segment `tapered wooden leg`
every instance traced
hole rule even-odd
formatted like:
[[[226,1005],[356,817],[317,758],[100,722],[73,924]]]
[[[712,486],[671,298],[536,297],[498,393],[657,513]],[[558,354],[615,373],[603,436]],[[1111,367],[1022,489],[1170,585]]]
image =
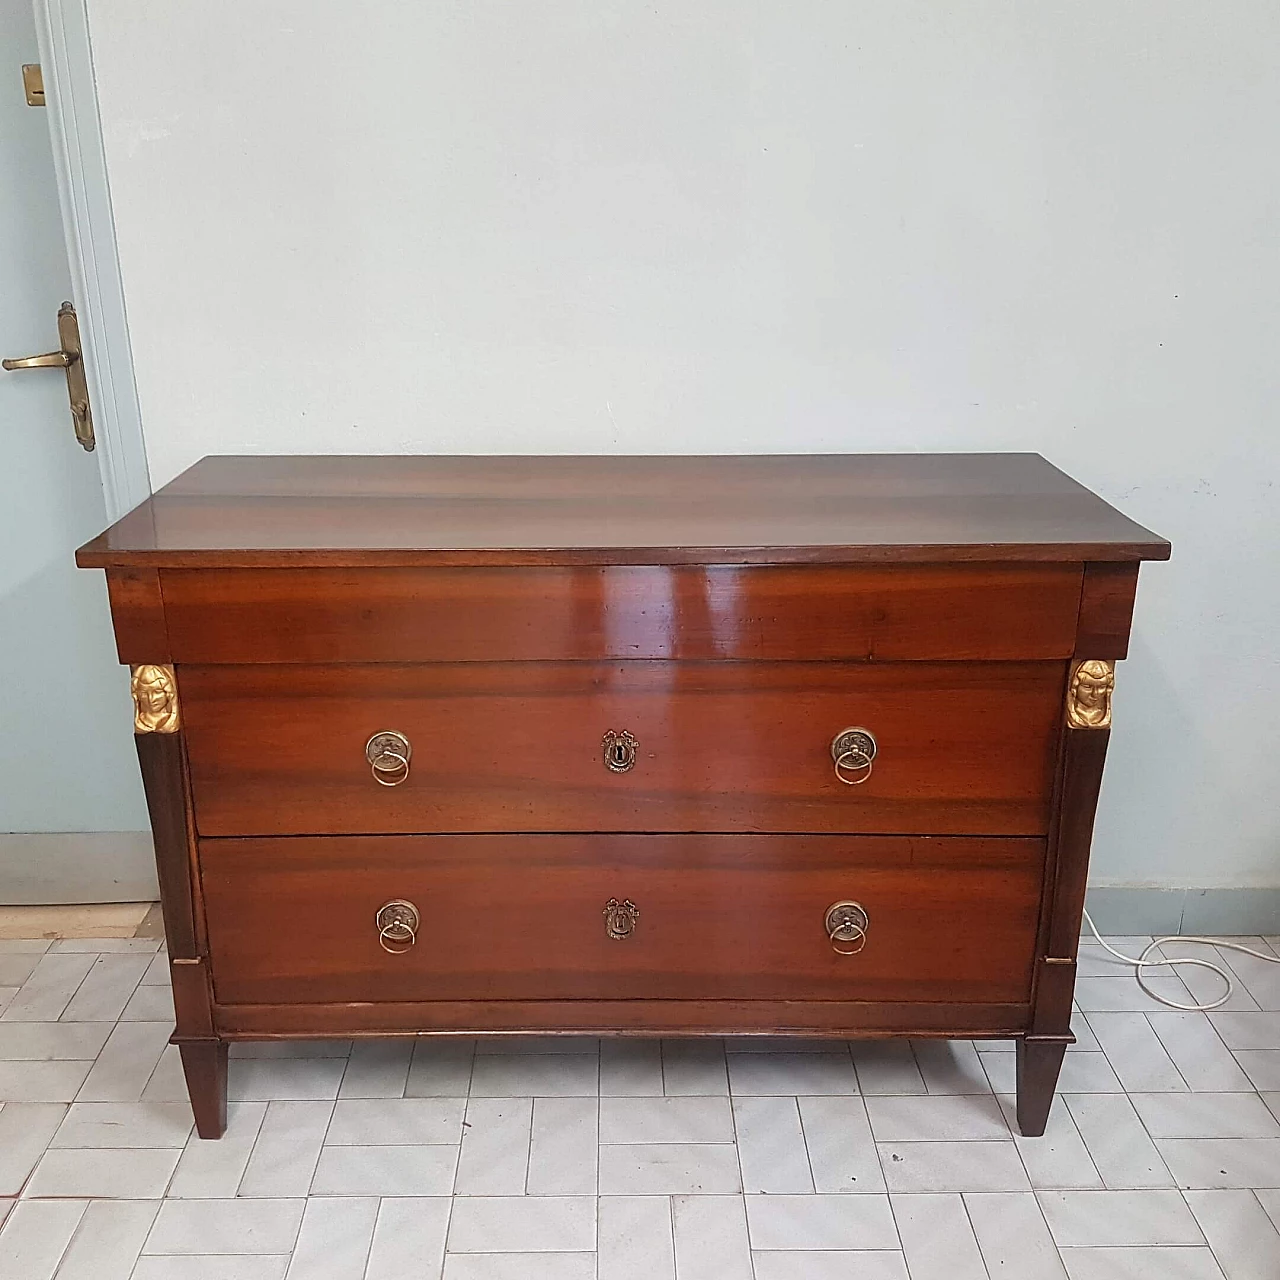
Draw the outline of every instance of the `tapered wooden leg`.
[[[179,1047],[188,1091],[198,1134],[203,1139],[218,1139],[225,1132],[227,1117],[227,1092],[228,1044],[224,1041],[183,1041]]]
[[[1018,1040],[1016,1044],[1016,1085],[1017,1089],[1016,1112],[1020,1133],[1026,1137],[1039,1137],[1044,1133],[1065,1051],[1069,1042],[1067,1038]]]

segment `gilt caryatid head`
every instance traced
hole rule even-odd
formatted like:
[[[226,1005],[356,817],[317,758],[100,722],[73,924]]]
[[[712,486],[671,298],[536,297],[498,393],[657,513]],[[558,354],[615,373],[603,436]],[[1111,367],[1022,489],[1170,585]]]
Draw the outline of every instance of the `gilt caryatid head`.
[[[1111,718],[1111,698],[1114,686],[1114,664],[1103,660],[1085,660],[1075,668],[1068,700],[1068,721],[1075,728],[1100,728],[1109,726]]]
[[[140,665],[133,668],[131,688],[135,708],[134,733],[175,733],[179,727],[179,715],[175,681],[171,667],[160,665]]]

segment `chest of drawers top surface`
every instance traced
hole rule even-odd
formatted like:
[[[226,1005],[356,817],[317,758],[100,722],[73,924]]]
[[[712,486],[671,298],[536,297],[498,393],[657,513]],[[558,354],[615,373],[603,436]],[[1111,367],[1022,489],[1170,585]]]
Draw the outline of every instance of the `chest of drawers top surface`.
[[[209,457],[198,463],[81,550],[77,561],[85,567],[441,566],[708,563],[839,563],[985,561],[1132,561],[1168,558],[1169,545],[1035,454],[904,455],[453,457]]]

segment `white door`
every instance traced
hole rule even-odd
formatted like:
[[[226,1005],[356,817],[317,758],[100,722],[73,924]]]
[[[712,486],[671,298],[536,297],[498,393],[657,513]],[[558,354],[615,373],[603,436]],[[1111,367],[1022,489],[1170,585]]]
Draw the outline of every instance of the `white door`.
[[[65,374],[56,367],[0,372],[0,738],[0,904],[145,900],[156,896],[150,837],[132,743],[127,673],[116,664],[103,575],[76,570],[73,551],[105,525],[105,504],[97,459],[74,439]],[[0,0],[0,352],[0,357],[23,357],[58,349],[57,312],[71,290],[46,108],[27,106],[20,66],[40,62],[30,0]]]

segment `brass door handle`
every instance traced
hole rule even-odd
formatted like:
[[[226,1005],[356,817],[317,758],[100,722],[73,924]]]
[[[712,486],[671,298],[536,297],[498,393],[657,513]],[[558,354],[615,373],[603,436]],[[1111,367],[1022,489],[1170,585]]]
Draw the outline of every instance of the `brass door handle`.
[[[57,322],[61,346],[59,350],[39,355],[4,359],[0,364],[7,371],[17,371],[30,369],[59,368],[65,370],[69,402],[76,439],[86,451],[92,451],[96,444],[76,312],[71,302],[64,302],[58,313]]]
[[[824,925],[833,949],[837,954],[847,956],[855,955],[865,947],[869,926],[869,916],[863,905],[851,900],[844,900],[832,904],[825,913]]]
[[[380,908],[374,919],[379,929],[378,940],[383,949],[391,954],[401,954],[414,945],[420,924],[420,915],[415,905],[407,900],[392,900]]]
[[[832,739],[830,750],[836,776],[839,781],[850,786],[860,785],[869,780],[878,750],[878,744],[871,731],[859,726],[845,728]]]
[[[68,368],[79,356],[75,354],[62,350],[50,353],[20,358],[7,358],[0,362],[0,366],[9,371],[37,368]]]
[[[396,731],[384,730],[373,735],[366,744],[365,755],[371,769],[374,780],[384,787],[395,787],[406,781],[409,775],[412,747],[406,736]]]

